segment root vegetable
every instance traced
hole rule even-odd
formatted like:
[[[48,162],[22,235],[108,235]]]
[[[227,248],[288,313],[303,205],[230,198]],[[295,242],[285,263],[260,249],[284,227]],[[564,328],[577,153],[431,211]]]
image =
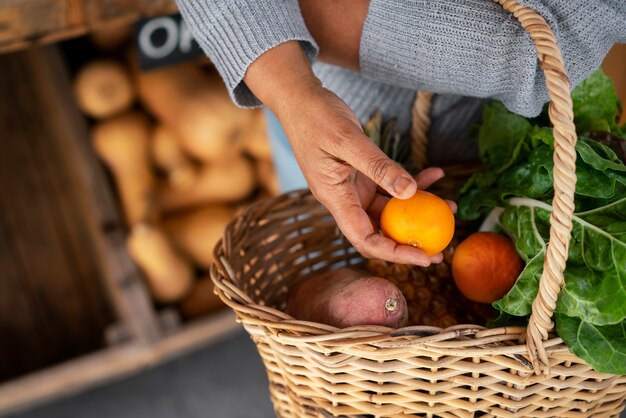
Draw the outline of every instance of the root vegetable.
[[[276,196],[280,194],[280,185],[272,160],[256,160],[256,169],[257,175],[259,182],[268,193],[272,196]]]
[[[190,290],[194,280],[192,267],[190,262],[179,255],[172,246],[168,238],[159,228],[146,224],[137,224],[132,229],[128,239],[128,246],[130,254],[144,273],[150,291],[155,301],[162,303],[170,303],[177,302],[184,298]]]
[[[342,328],[358,325],[379,325],[395,328],[406,326],[408,319],[408,312],[405,298],[397,287],[386,279],[369,275],[365,272],[347,268],[342,268],[309,277],[294,285],[289,291],[286,312],[297,319],[318,322]]]
[[[215,161],[240,150],[241,135],[250,122],[252,112],[235,106],[229,96],[223,82],[216,73],[209,74],[194,64],[185,64],[137,74],[139,95],[142,103],[158,118],[180,136],[182,147],[193,157],[206,162]]]
[[[133,33],[133,23],[126,21],[119,21],[97,26],[97,27],[90,30],[89,37],[92,43],[98,48],[108,51],[112,51],[120,48],[125,43],[131,40]]]
[[[155,181],[149,160],[149,148],[150,126],[146,116],[138,112],[129,112],[98,123],[94,127],[92,131],[93,144],[97,154],[106,164],[112,172],[125,214],[126,220],[129,225],[148,220],[153,218],[153,205],[155,189]]]
[[[247,130],[243,133],[242,144],[243,149],[256,159],[261,160],[271,160],[272,156],[272,150],[268,135],[266,120],[263,111],[254,111],[251,122]]]
[[[157,124],[153,132],[151,144],[152,158],[156,166],[166,174],[169,186],[173,189],[188,189],[194,182],[197,178],[197,170],[190,158],[186,156],[180,146],[179,141],[175,133],[161,124]]]
[[[179,307],[182,316],[186,319],[192,319],[204,316],[214,312],[225,307],[224,303],[220,300],[218,296],[214,294],[214,285],[210,277],[206,276],[201,278],[194,283],[192,289],[186,297],[181,303]]]
[[[248,196],[256,186],[253,169],[250,161],[244,157],[237,155],[226,160],[205,165],[199,171],[197,180],[190,189],[178,190],[166,185],[160,189],[158,198],[160,207],[163,211],[174,211],[194,207],[205,204],[235,202]]]
[[[233,213],[229,208],[222,206],[210,206],[190,212],[171,217],[164,220],[164,227],[176,246],[195,262],[199,266],[208,269],[213,261],[213,249],[222,236],[227,225],[233,217]]]
[[[74,91],[79,108],[88,115],[97,119],[104,119],[120,113],[129,109],[134,101],[135,94],[129,73],[120,63],[110,60],[96,60],[87,64],[79,70],[74,81]]]

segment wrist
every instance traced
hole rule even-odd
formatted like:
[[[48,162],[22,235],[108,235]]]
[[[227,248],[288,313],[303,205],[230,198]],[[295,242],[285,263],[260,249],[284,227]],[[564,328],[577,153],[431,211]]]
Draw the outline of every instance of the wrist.
[[[244,77],[244,82],[260,101],[278,115],[285,108],[298,103],[301,98],[321,88],[321,83],[314,74],[309,61],[298,41],[289,41],[273,47],[257,58],[249,67]]]

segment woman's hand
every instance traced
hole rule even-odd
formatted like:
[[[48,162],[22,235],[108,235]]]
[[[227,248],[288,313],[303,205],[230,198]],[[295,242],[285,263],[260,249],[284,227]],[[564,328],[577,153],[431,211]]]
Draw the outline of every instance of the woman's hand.
[[[378,220],[389,195],[404,199],[412,196],[418,188],[425,188],[443,176],[442,169],[426,169],[415,180],[404,169],[385,155],[363,132],[358,118],[340,98],[323,88],[310,69],[310,64],[296,42],[287,42],[267,52],[257,59],[249,69],[244,80],[248,86],[278,117],[287,135],[299,165],[313,194],[331,213],[343,234],[363,256],[401,263],[425,266],[442,260],[441,253],[430,258],[422,251],[407,245],[400,245],[376,232],[368,215]]]

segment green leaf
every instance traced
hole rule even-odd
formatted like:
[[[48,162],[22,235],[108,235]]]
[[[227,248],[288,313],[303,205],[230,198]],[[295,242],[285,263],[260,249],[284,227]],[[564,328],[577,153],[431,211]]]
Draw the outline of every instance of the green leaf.
[[[524,316],[525,317],[509,315],[508,313],[504,312],[500,312],[498,317],[490,320],[486,323],[488,328],[493,328],[511,326],[527,326],[528,322],[528,318]]]
[[[596,370],[626,375],[626,338],[624,330],[626,317],[626,167],[612,148],[580,136],[577,143],[575,206],[571,237],[563,287],[556,304],[557,329],[572,351],[589,362]],[[485,216],[495,207],[505,207],[499,219],[505,232],[514,237],[515,244],[526,265],[510,292],[493,304],[501,313],[500,323],[528,316],[537,293],[549,238],[551,207],[553,195],[553,164],[554,136],[546,111],[536,118],[529,120],[510,113],[499,103],[485,108],[484,122],[479,129],[479,150],[488,170],[471,177],[460,191],[458,218],[475,220]],[[572,92],[576,128],[579,135],[594,131],[593,137],[599,140],[613,139],[607,144],[623,147],[615,137],[626,135],[626,126],[621,127],[616,123],[620,108],[612,82],[599,69]]]
[[[572,92],[572,96],[574,115],[574,122],[579,134],[592,131],[619,131],[620,129],[617,123],[618,109],[618,101],[612,80],[608,77],[600,70],[596,70],[593,74],[579,84]]]
[[[588,363],[598,372],[620,375],[626,375],[626,320],[613,325],[601,326],[591,324],[578,318],[560,314],[555,315],[557,332],[564,342],[574,354]]]
[[[591,323],[599,325],[614,324],[626,319],[626,226],[626,197],[619,201],[587,212],[574,214],[570,249],[564,276],[564,285],[557,301],[556,311],[575,317],[580,317]],[[493,303],[496,308],[513,315],[526,315],[530,313],[532,302],[537,294],[539,278],[543,269],[543,259],[548,240],[550,208],[544,203],[530,199],[518,199],[502,212],[500,220],[506,231],[513,235],[518,251],[527,261],[526,267],[511,290],[501,299]]]
[[[518,278],[514,287],[502,298],[494,302],[493,306],[500,311],[515,316],[523,316],[530,315],[532,307],[532,303],[537,294],[540,277],[543,270],[543,262],[545,253],[541,252],[534,256],[526,265],[524,269]]]
[[[507,110],[501,102],[492,102],[485,107],[483,114],[483,122],[480,128],[478,136],[478,145],[480,154],[483,161],[491,168],[497,168],[497,171],[502,171],[509,166],[514,163],[524,145],[525,139],[532,126],[528,120]]]

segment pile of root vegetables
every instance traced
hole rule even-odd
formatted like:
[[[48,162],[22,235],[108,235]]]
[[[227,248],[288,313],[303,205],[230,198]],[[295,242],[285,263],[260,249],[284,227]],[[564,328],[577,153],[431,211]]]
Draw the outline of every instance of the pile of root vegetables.
[[[128,232],[127,243],[130,254],[142,272],[155,304],[178,307],[183,318],[190,319],[205,315],[223,306],[212,290],[213,285],[207,273],[213,259],[212,253],[226,226],[239,210],[257,199],[278,194],[278,183],[274,173],[264,116],[261,110],[242,110],[232,103],[222,80],[207,61],[197,61],[146,71],[138,70],[126,28],[122,27],[101,33],[92,34],[91,43],[103,51],[102,55],[81,64],[75,72],[74,89],[77,104],[89,120],[93,148],[110,176]]]

